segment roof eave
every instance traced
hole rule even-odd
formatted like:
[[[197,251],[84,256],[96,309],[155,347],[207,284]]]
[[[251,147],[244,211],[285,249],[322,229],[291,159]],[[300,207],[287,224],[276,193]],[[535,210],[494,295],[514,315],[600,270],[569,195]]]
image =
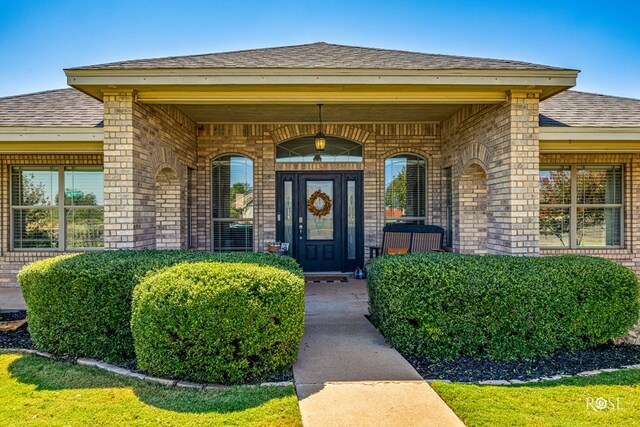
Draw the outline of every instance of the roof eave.
[[[540,126],[539,131],[539,137],[540,141],[640,141],[640,126],[634,127],[616,127],[596,126],[590,127],[580,126]]]
[[[35,141],[39,142],[48,141],[52,142],[59,141],[75,141],[80,142],[103,141],[104,135],[104,128],[96,126],[0,126],[0,141],[5,142]]]
[[[311,85],[359,85],[376,86],[380,85],[431,86],[459,86],[463,87],[484,86],[494,86],[542,89],[541,99],[544,99],[558,92],[575,86],[579,70],[560,69],[538,70],[492,70],[462,69],[440,70],[386,69],[307,69],[227,68],[190,69],[66,69],[67,81],[69,85],[100,99],[99,91],[107,89],[146,87],[190,86],[195,87],[222,85]]]

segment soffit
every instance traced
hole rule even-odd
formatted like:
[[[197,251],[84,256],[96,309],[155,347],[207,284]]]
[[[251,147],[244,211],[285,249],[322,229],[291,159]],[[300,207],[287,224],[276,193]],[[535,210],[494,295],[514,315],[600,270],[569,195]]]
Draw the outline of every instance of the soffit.
[[[318,108],[315,104],[297,105],[220,105],[184,104],[176,106],[196,122],[227,123],[318,123]],[[354,123],[389,122],[414,122],[441,121],[450,116],[463,106],[462,104],[430,105],[418,105],[412,104],[390,105],[371,104],[365,105],[343,105],[329,104],[322,107],[323,122]]]

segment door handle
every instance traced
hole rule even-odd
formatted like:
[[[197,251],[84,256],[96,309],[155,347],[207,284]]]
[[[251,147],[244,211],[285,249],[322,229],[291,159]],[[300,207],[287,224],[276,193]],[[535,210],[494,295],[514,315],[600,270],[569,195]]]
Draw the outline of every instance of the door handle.
[[[299,239],[302,240],[303,238],[303,230],[304,228],[302,224],[300,224],[299,227]]]

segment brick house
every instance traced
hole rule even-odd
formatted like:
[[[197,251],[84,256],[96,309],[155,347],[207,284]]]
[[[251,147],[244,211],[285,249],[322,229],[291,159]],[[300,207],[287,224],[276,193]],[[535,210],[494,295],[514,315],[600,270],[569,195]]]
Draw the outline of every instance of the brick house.
[[[192,56],[128,61],[67,69],[68,89],[0,98],[0,287],[16,286],[15,273],[24,263],[68,251],[126,248],[186,248],[209,251],[264,250],[270,241],[290,241],[292,253],[308,271],[350,271],[366,262],[369,247],[381,244],[384,223],[399,221],[440,225],[446,229],[447,246],[458,252],[523,255],[581,253],[607,257],[640,271],[640,100],[571,91],[579,71],[516,61],[437,55],[316,43],[304,45]],[[312,215],[307,204],[314,193],[328,195],[331,205],[326,216]],[[313,137],[321,130],[326,135],[324,149]],[[326,206],[326,202],[315,200],[317,210]]]

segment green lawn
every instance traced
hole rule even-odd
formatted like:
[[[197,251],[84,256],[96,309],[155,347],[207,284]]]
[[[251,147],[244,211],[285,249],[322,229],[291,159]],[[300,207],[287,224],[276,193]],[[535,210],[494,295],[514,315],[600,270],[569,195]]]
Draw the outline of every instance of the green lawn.
[[[294,387],[237,387],[221,390],[187,389],[168,387],[114,375],[98,369],[0,351],[0,425],[27,426],[111,426],[116,425],[139,426],[165,426],[228,425],[257,426],[301,426],[300,415]]]
[[[451,408],[470,426],[568,426],[572,427],[585,426],[640,426],[640,370],[634,369],[601,374],[591,377],[576,377],[553,381],[524,385],[502,386],[486,386],[436,382],[431,385]],[[598,409],[597,402],[608,404],[606,409]],[[598,398],[607,399],[598,401]]]

